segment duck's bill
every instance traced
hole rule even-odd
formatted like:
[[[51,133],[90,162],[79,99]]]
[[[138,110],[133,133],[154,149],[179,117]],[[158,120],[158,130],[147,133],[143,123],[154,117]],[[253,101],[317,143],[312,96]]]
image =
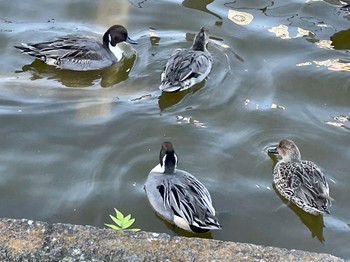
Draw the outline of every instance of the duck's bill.
[[[128,37],[127,38],[126,42],[131,44],[136,45],[138,44],[137,41],[134,40]]]
[[[278,154],[277,147],[271,147],[268,149],[268,153],[273,154]]]

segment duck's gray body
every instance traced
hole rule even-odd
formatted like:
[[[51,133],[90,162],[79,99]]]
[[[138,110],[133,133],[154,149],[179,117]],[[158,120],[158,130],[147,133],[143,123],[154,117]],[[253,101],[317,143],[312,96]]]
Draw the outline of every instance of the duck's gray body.
[[[83,37],[76,36],[72,37],[61,37],[54,41],[35,44],[22,44],[22,51],[27,54],[37,58],[49,65],[52,65],[63,69],[85,71],[90,70],[94,70],[108,67],[117,62],[117,58],[110,50],[105,48],[102,44],[94,39]]]
[[[49,65],[52,65],[58,68],[71,70],[82,71],[102,69],[108,67],[117,62],[121,59],[122,53],[117,44],[124,41],[136,43],[128,37],[126,29],[122,26],[116,25],[108,29],[103,38],[103,42],[100,42],[94,39],[82,36],[67,36],[61,37],[53,41],[29,44],[22,44],[22,46],[14,46],[24,53],[37,58]]]
[[[159,87],[161,91],[170,92],[186,90],[194,85],[203,81],[207,77],[211,70],[212,66],[212,57],[207,49],[207,45],[209,41],[208,29],[202,28],[195,38],[192,47],[188,49],[176,49],[167,62],[161,75],[161,83]]]
[[[151,170],[148,176],[144,186],[147,197],[154,210],[162,217],[171,223],[188,231],[196,232],[198,233],[221,228],[215,215],[215,211],[212,205],[211,197],[205,186],[192,175],[185,171],[177,169],[170,169],[174,172],[168,172],[166,165],[166,160],[164,160],[164,165],[160,164]]]
[[[329,208],[333,199],[329,196],[329,186],[324,175],[317,165],[310,161],[300,159],[300,154],[299,150],[293,141],[285,139],[281,141],[276,149],[278,154],[282,155],[282,160],[279,161],[274,168],[273,177],[273,181],[278,192],[289,201],[293,203],[306,212],[315,215],[319,215],[330,212]]]

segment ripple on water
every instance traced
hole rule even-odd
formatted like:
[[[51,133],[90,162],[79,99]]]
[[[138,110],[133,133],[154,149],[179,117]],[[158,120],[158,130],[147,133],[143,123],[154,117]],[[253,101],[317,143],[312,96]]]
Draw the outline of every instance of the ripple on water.
[[[158,162],[160,142],[172,140],[179,155],[179,167],[195,175],[210,191],[223,230],[205,236],[217,239],[287,247],[317,252],[325,252],[348,258],[349,227],[348,190],[349,179],[347,161],[350,157],[349,144],[349,81],[346,45],[349,15],[345,12],[338,14],[340,1],[301,1],[239,0],[226,3],[222,0],[212,1],[131,1],[80,1],[52,1],[43,5],[34,1],[20,5],[15,1],[2,1],[0,5],[8,10],[1,21],[0,38],[2,53],[0,85],[1,93],[0,119],[2,124],[1,147],[0,197],[3,201],[0,210],[3,216],[103,226],[116,208],[136,218],[135,227],[151,231],[173,233],[174,229],[155,215],[143,192],[143,185],[148,173]],[[117,67],[86,74],[58,72],[32,62],[31,58],[20,54],[12,46],[21,42],[30,42],[34,34],[38,40],[48,40],[61,35],[82,32],[98,38],[102,35],[106,24],[112,21],[125,24],[139,44],[135,47],[138,55],[127,62],[119,76]],[[331,209],[331,214],[320,218],[309,217],[285,203],[272,188],[272,169],[277,159],[265,153],[267,149],[283,138],[294,139],[302,152],[302,157],[318,164],[329,180],[331,194],[336,200]],[[208,47],[214,58],[212,71],[207,79],[187,92],[172,94],[161,94],[158,88],[162,69],[174,49],[190,47],[194,36],[201,26],[209,27],[211,39]],[[230,10],[251,14],[253,19],[248,25],[239,25],[229,20]]]

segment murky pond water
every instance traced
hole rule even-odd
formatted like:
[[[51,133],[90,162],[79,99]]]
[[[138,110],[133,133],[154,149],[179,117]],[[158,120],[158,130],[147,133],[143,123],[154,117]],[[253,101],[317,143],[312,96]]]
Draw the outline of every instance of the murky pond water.
[[[205,184],[211,193],[223,230],[213,232],[205,237],[329,253],[346,258],[350,258],[350,213],[348,188],[350,184],[350,74],[349,69],[350,29],[350,14],[339,10],[340,2],[336,0],[328,1],[258,1],[254,0],[226,1],[75,1],[14,1],[0,1],[0,118],[1,124],[0,149],[0,216],[100,226],[110,221],[108,216],[116,208],[135,217],[135,226],[150,231],[173,233],[173,228],[166,224],[155,215],[147,201],[142,187],[148,173],[157,163],[160,145],[165,139],[174,142],[179,158],[179,168],[189,171]],[[124,24],[139,43],[126,62],[104,70],[89,72],[73,72],[54,69],[19,53],[13,46],[23,42],[35,42],[73,33],[79,33],[99,38],[111,24]],[[331,194],[336,201],[331,208],[331,214],[320,217],[310,216],[281,199],[272,186],[272,171],[275,160],[267,155],[266,148],[285,137],[292,139],[297,143],[304,159],[312,160],[320,166],[328,178]],[[209,48],[214,57],[213,70],[206,81],[189,91],[175,94],[160,94],[158,89],[160,73],[167,59],[175,48],[190,46],[194,35],[202,25],[209,28],[212,41]]]

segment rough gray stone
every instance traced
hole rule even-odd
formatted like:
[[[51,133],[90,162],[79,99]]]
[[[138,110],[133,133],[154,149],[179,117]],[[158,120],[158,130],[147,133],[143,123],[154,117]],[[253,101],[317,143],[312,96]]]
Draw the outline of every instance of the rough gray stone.
[[[166,234],[143,232],[124,232],[97,228],[89,226],[84,226],[65,224],[51,224],[27,220],[5,219],[0,219],[0,261],[61,261],[65,262],[82,261],[90,261],[94,262],[105,261],[214,261],[245,261],[249,262],[282,261],[345,261],[329,254],[322,254],[271,247],[265,247],[256,245],[195,238],[173,237]]]

